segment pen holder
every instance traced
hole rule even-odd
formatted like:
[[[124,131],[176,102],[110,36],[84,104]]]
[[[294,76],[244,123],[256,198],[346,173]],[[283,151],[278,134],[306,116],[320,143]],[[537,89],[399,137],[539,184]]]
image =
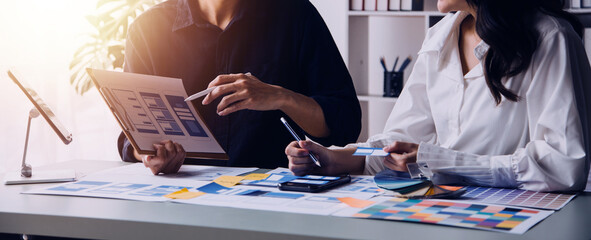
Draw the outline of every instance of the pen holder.
[[[384,71],[384,92],[383,97],[398,97],[400,94],[402,90],[403,80],[403,72],[398,72]]]

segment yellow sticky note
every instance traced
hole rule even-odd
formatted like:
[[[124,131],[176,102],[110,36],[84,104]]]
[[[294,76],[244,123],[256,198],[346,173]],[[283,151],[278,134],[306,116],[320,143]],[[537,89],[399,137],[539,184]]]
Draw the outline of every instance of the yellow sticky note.
[[[234,186],[244,179],[244,176],[221,176],[212,181],[214,182],[225,187],[232,187]]]
[[[340,198],[336,198],[340,201],[346,204],[351,207],[356,208],[363,208],[371,205],[375,203],[375,201],[363,200],[350,197],[344,197]]]
[[[164,197],[165,197],[173,199],[189,199],[197,197],[206,194],[203,192],[191,192],[186,189],[186,188],[182,188],[184,189],[165,195]]]
[[[267,179],[265,178],[269,177],[269,174],[257,173],[252,173],[245,176],[244,175],[244,180],[254,180],[252,181]]]

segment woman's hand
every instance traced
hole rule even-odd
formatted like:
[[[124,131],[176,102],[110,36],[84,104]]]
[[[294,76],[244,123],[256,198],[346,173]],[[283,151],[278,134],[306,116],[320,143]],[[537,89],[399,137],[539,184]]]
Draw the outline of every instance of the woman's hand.
[[[390,169],[398,171],[408,172],[407,163],[415,163],[417,159],[416,160],[419,144],[397,141],[392,144],[383,148],[384,152],[385,151],[391,154],[386,156],[384,160],[384,165]]]
[[[310,174],[321,174],[325,175],[328,174],[328,169],[330,169],[330,161],[331,150],[310,141],[293,141],[286,147],[285,152],[289,160],[289,168],[296,176],[300,176]],[[315,155],[320,162],[323,167],[318,167],[309,156],[311,153]]]
[[[156,151],[156,156],[141,155],[141,158],[144,165],[151,170],[154,175],[158,175],[160,173],[169,174],[178,172],[182,165],[184,161],[186,154],[185,150],[180,144],[167,140],[153,145]]]
[[[206,105],[210,103],[215,99],[223,96],[217,107],[217,112],[221,117],[237,111],[245,109],[265,111],[266,110],[277,110],[281,108],[284,103],[287,94],[285,89],[279,86],[268,84],[261,81],[248,73],[246,74],[236,74],[220,75],[209,84],[208,88],[218,86],[202,100],[202,104]]]
[[[365,157],[361,156],[353,156],[353,152],[357,149],[353,148],[337,149],[330,149],[308,140],[306,141],[293,141],[287,146],[285,152],[289,160],[289,168],[295,175],[300,176],[309,174],[326,175],[334,176],[344,174],[363,174],[365,163]],[[318,167],[309,156],[310,153],[315,155],[322,167]]]

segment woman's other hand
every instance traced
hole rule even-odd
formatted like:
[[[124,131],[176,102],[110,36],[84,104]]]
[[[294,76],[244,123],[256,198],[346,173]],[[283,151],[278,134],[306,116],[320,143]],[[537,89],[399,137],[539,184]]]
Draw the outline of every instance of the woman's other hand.
[[[415,163],[417,160],[417,155],[419,144],[397,141],[386,147],[385,146],[383,150],[391,154],[385,157],[384,161],[384,165],[390,169],[398,171],[408,172],[407,163]]]

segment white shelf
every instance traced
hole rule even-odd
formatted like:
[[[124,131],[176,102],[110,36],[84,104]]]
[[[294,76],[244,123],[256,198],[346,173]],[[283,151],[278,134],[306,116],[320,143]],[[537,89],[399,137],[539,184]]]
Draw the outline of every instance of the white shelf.
[[[591,15],[591,8],[580,8],[576,9],[567,9],[568,12],[575,14],[581,14],[590,13]]]
[[[414,17],[435,16],[439,16],[443,17],[447,14],[436,11],[366,11],[350,10],[348,14],[351,16],[405,16]],[[585,14],[587,13],[591,14],[591,8],[578,8],[574,9],[565,9],[569,12],[576,14]]]
[[[437,16],[445,16],[446,14],[435,11],[349,11],[349,16],[401,16],[416,17]]]
[[[359,101],[374,102],[384,102],[395,103],[397,99],[397,97],[385,97],[378,95],[357,95]]]

